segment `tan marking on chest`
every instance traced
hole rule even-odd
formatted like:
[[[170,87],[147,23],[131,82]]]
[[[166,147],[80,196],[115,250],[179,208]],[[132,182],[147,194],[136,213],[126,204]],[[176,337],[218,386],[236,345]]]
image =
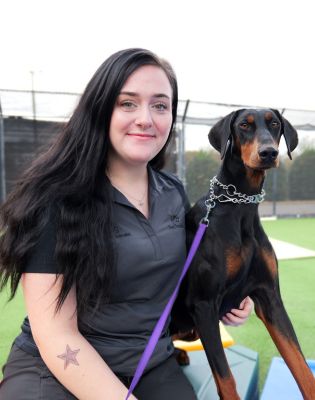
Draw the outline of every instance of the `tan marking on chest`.
[[[246,171],[246,176],[250,186],[253,188],[257,189],[261,187],[263,180],[265,176],[265,171],[261,170],[255,170],[247,168]]]
[[[236,275],[241,269],[248,257],[249,253],[249,247],[243,246],[240,248],[235,248],[231,247],[226,249],[225,253],[226,265],[227,273],[228,277],[235,277]]]

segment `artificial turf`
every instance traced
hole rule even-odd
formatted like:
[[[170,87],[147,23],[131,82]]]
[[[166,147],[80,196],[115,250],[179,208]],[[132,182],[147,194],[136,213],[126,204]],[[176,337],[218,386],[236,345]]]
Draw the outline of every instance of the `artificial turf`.
[[[8,292],[6,290],[0,293],[0,380],[2,376],[1,366],[4,364],[11,346],[13,340],[17,335],[20,331],[20,327],[25,316],[25,309],[21,290],[18,291],[15,297],[12,301],[8,302]]]
[[[315,250],[315,218],[298,218],[296,219],[289,219],[267,220],[263,221],[263,226],[268,236],[272,237],[272,238],[284,241],[303,247],[313,250]]]

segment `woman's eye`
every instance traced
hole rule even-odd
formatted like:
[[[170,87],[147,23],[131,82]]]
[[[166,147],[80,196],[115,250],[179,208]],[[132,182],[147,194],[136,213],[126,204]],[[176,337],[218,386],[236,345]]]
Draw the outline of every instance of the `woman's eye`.
[[[157,103],[155,105],[154,103],[154,108],[155,108],[159,111],[163,111],[168,109],[166,108],[168,108],[166,104],[162,103]]]
[[[126,109],[131,109],[137,106],[132,102],[130,101],[124,101],[120,103],[121,106]]]

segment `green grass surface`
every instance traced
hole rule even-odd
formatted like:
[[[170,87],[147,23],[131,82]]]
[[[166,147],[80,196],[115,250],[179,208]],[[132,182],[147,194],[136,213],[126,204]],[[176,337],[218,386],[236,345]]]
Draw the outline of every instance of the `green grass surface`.
[[[315,345],[314,341],[315,331],[315,296],[314,292],[315,282],[315,258],[281,261],[279,265],[281,293],[288,313],[296,331],[303,351],[306,358],[315,359]],[[279,354],[262,323],[253,315],[244,326],[236,328],[227,328],[237,343],[250,348],[259,353],[260,367],[259,376],[260,389],[262,389],[272,357]],[[287,220],[264,221],[263,224],[267,234],[271,237],[315,250],[315,219],[285,219]],[[20,326],[25,315],[25,311],[21,291],[18,291],[16,298],[11,302],[6,304],[7,293],[0,293],[0,367],[4,363],[13,340],[20,330]]]
[[[299,219],[283,219],[263,221],[263,225],[267,235],[275,239],[284,241],[303,247],[307,248],[311,250],[315,250],[315,218],[301,218]]]
[[[8,297],[8,293],[4,291],[0,293],[0,367],[4,364],[10,349],[13,340],[17,335],[20,331],[20,327],[24,318],[26,314],[21,290],[19,290],[13,300],[7,303]],[[2,376],[2,372],[0,368],[0,380]]]

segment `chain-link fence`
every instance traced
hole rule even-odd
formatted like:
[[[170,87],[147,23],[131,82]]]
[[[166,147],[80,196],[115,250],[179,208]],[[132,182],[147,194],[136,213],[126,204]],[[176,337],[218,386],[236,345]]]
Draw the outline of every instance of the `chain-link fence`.
[[[62,125],[67,121],[79,99],[79,93],[9,90],[0,88],[0,130],[1,200],[11,188],[18,176],[40,150],[47,145],[60,130]],[[296,216],[315,215],[315,111],[286,109],[278,110],[285,116],[298,131],[300,140],[298,148],[293,154],[293,161],[288,160],[284,145],[280,145],[281,159],[280,167],[268,173],[265,185],[267,196],[266,201],[260,205],[260,211],[263,216]],[[220,118],[239,108],[260,108],[256,106],[234,105],[191,101],[179,101],[176,136],[172,146],[167,168],[177,174],[185,184],[189,196],[192,202],[208,191],[209,179],[217,172],[219,165],[219,156],[210,146],[207,140],[209,130]]]

